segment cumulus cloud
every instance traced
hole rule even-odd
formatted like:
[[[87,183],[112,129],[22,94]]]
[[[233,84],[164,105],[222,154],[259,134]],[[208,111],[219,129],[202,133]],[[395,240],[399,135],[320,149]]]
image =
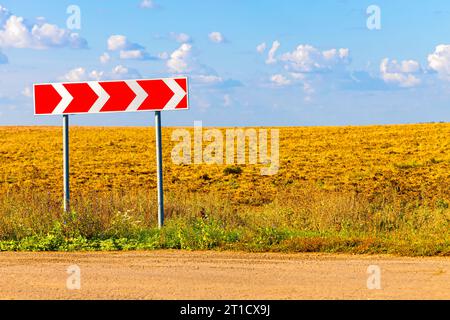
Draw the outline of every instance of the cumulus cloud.
[[[419,85],[422,81],[416,76],[421,70],[420,64],[416,61],[412,60],[404,60],[399,62],[396,60],[391,60],[387,58],[382,60],[380,66],[380,70],[381,78],[387,83],[394,84],[404,88],[413,87]]]
[[[382,66],[385,71],[391,73],[417,73],[421,71],[421,69],[420,65],[417,61],[413,60],[405,60],[398,62],[396,59],[390,60],[386,58],[382,60]]]
[[[271,77],[271,82],[278,86],[284,86],[289,85],[291,84],[291,80],[288,79],[284,76],[280,74],[276,74]]]
[[[206,84],[216,84],[221,83],[223,82],[223,78],[215,75],[193,75],[192,78],[198,82]]]
[[[190,77],[194,85],[202,86],[215,89],[228,89],[240,86],[242,86],[242,83],[236,80],[223,78],[213,69],[200,63],[197,58],[197,55],[192,44],[185,43],[172,52],[166,62],[169,72],[177,74],[189,74]]]
[[[243,84],[239,81],[231,79],[225,79],[215,74],[191,74],[190,78],[192,79],[192,83],[196,85],[199,85],[217,89],[229,89],[239,87]]]
[[[127,37],[123,35],[112,35],[107,39],[108,50],[112,51],[116,51],[137,50],[141,50],[145,49],[144,46],[140,45],[140,44],[129,41]]]
[[[132,79],[141,78],[140,74],[137,70],[120,65],[114,67],[111,73],[106,76],[110,79]]]
[[[28,98],[31,98],[33,94],[32,91],[33,90],[29,87],[25,87],[21,93],[22,93],[22,95]]]
[[[121,50],[120,53],[120,59],[129,60],[147,60],[154,59],[148,53],[143,50]]]
[[[267,46],[265,42],[264,42],[260,44],[256,47],[256,51],[261,54],[265,51]]]
[[[211,42],[216,43],[222,43],[226,42],[226,40],[222,33],[218,32],[211,32],[208,36]]]
[[[166,64],[171,72],[180,73],[187,72],[191,70],[190,63],[192,51],[192,45],[190,44],[184,43],[177,49],[171,54]]]
[[[277,62],[275,55],[277,51],[281,45],[279,41],[274,41],[270,50],[269,49],[268,57],[266,61],[266,64],[273,64]]]
[[[314,80],[316,83],[320,75],[316,74],[311,74],[290,72],[285,74],[286,75],[280,74],[271,75],[270,80],[271,84],[276,87],[285,87],[298,86],[302,90],[304,94],[303,98],[305,102],[312,102],[315,94],[316,90],[313,84]]]
[[[153,2],[155,1],[149,0],[142,0],[140,4],[140,7],[144,9],[154,9],[158,7],[158,5]]]
[[[96,81],[102,80],[103,76],[104,76],[104,72],[103,71],[93,70],[89,73],[89,78]]]
[[[283,54],[279,59],[285,63],[285,69],[303,73],[331,71],[334,67],[345,65],[349,63],[349,50],[345,48],[333,49],[322,51],[310,45],[300,44],[294,51]]]
[[[74,68],[66,73],[61,79],[62,81],[73,82],[91,81],[108,80],[133,79],[140,78],[142,77],[137,70],[123,66],[124,65],[116,65],[112,70],[107,72],[103,71],[95,70],[90,70],[90,71],[83,67]]]
[[[113,51],[121,50],[126,49],[131,49],[129,48],[133,46],[132,45],[124,35],[112,35],[108,38],[107,42],[108,50]]]
[[[109,62],[111,58],[109,54],[106,52],[102,54],[99,59],[101,60],[99,61],[103,64],[105,64]]]
[[[450,81],[450,45],[442,44],[436,47],[434,52],[428,55],[428,65],[430,69],[438,73],[441,78],[445,80]]]
[[[88,79],[86,69],[82,67],[78,67],[73,69],[68,72],[63,76],[63,80],[70,82],[75,82],[84,81]]]
[[[6,9],[0,6],[0,21],[1,25],[0,32],[0,47],[22,48],[45,49],[57,47],[68,47],[78,49],[83,48],[87,48],[87,41],[78,34],[66,29],[63,29],[53,24],[48,23],[42,18],[37,20],[37,22],[33,24],[28,22],[22,17],[13,15]]]
[[[113,35],[108,38],[107,42],[108,50],[111,51],[120,51],[119,55],[120,59],[127,60],[149,60],[154,59],[145,49],[144,47],[137,43],[130,42],[125,35]]]
[[[274,41],[267,57],[266,64],[276,64],[282,68],[284,72],[272,75],[269,80],[271,84],[278,87],[295,86],[299,86],[305,95],[304,100],[307,102],[311,102],[316,91],[316,87],[321,86],[326,82],[324,76],[331,81],[335,76],[340,77],[344,67],[350,63],[349,50],[345,48],[334,48],[322,51],[310,45],[304,44],[298,45],[293,51],[278,55],[277,53],[281,45],[279,41]],[[263,52],[263,45],[257,49],[257,51]]]
[[[170,35],[171,38],[180,43],[188,43],[192,42],[192,39],[188,34],[184,33],[179,33],[171,32]]]

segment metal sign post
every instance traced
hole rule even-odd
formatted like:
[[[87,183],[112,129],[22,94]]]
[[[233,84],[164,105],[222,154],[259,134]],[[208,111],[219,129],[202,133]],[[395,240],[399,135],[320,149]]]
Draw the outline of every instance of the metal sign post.
[[[162,152],[162,141],[161,118],[161,112],[156,110],[155,115],[155,119],[156,141],[156,148],[157,170],[157,178],[158,200],[158,225],[161,229],[164,225],[164,204],[163,181],[163,175]]]
[[[69,115],[63,115],[63,170],[64,192],[64,211],[68,213],[70,206],[70,197],[69,174]]]

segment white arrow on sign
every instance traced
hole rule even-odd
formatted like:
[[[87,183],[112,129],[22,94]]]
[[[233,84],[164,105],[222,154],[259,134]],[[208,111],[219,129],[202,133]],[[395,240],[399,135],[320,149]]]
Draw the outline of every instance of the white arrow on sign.
[[[165,84],[174,92],[174,96],[169,101],[164,109],[169,110],[175,110],[178,105],[181,101],[186,95],[186,91],[173,79],[164,79]]]
[[[72,101],[73,97],[69,92],[64,86],[63,84],[59,83],[53,85],[54,88],[62,98],[62,99],[53,111],[52,113],[55,114],[59,114],[63,113]]]
[[[133,100],[127,109],[127,111],[137,111],[143,102],[147,99],[148,95],[146,91],[134,80],[127,80],[126,83],[133,91],[136,95],[135,99]]]
[[[110,96],[103,88],[98,82],[89,82],[88,84],[92,89],[98,96],[97,100],[89,111],[89,113],[98,113],[106,103],[109,100]]]

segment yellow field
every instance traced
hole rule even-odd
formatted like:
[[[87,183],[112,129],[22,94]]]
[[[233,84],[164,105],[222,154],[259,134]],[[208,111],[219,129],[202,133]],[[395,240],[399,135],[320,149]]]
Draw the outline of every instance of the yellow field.
[[[292,192],[306,184],[311,184],[330,191],[354,191],[371,197],[394,193],[406,201],[432,204],[437,201],[450,199],[450,124],[423,124],[413,125],[353,127],[320,127],[280,128],[280,169],[277,175],[261,177],[258,165],[245,165],[241,175],[227,175],[223,172],[227,165],[174,165],[171,160],[171,151],[176,143],[171,141],[172,128],[163,129],[165,189],[172,192],[217,193],[236,202],[257,205],[271,201],[277,192],[288,189]],[[71,132],[71,188],[74,195],[92,191],[129,190],[142,189],[154,193],[156,183],[154,128],[92,128],[72,127]],[[0,192],[19,189],[30,189],[60,194],[62,186],[62,129],[55,127],[2,127],[0,131]]]
[[[450,124],[424,124],[416,125],[351,127],[280,128],[280,168],[278,174],[261,177],[260,165],[231,166],[227,165],[177,165],[172,162],[171,153],[177,142],[170,141],[174,128],[163,129],[166,225],[160,231],[157,227],[156,175],[154,128],[71,128],[71,211],[62,211],[62,128],[6,127],[0,129],[0,251],[135,250],[168,249],[229,249],[257,251],[385,253],[407,255],[450,255]]]

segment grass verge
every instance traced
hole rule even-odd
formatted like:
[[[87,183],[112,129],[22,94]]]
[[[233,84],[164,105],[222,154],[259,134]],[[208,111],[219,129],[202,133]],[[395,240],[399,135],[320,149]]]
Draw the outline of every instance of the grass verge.
[[[281,190],[272,203],[257,206],[241,205],[213,194],[200,195],[195,193],[182,195],[168,194],[166,201],[167,224],[162,230],[156,229],[156,200],[140,190],[102,194],[95,193],[74,197],[70,213],[63,213],[60,200],[52,194],[34,193],[29,190],[0,195],[0,251],[101,251],[175,249],[196,250],[240,250],[256,252],[317,252],[378,254],[383,253],[411,256],[421,256],[450,255],[450,211],[447,199],[440,199],[435,204],[421,205],[399,202],[394,194],[370,200],[360,194],[325,191],[311,186],[302,188]]]

